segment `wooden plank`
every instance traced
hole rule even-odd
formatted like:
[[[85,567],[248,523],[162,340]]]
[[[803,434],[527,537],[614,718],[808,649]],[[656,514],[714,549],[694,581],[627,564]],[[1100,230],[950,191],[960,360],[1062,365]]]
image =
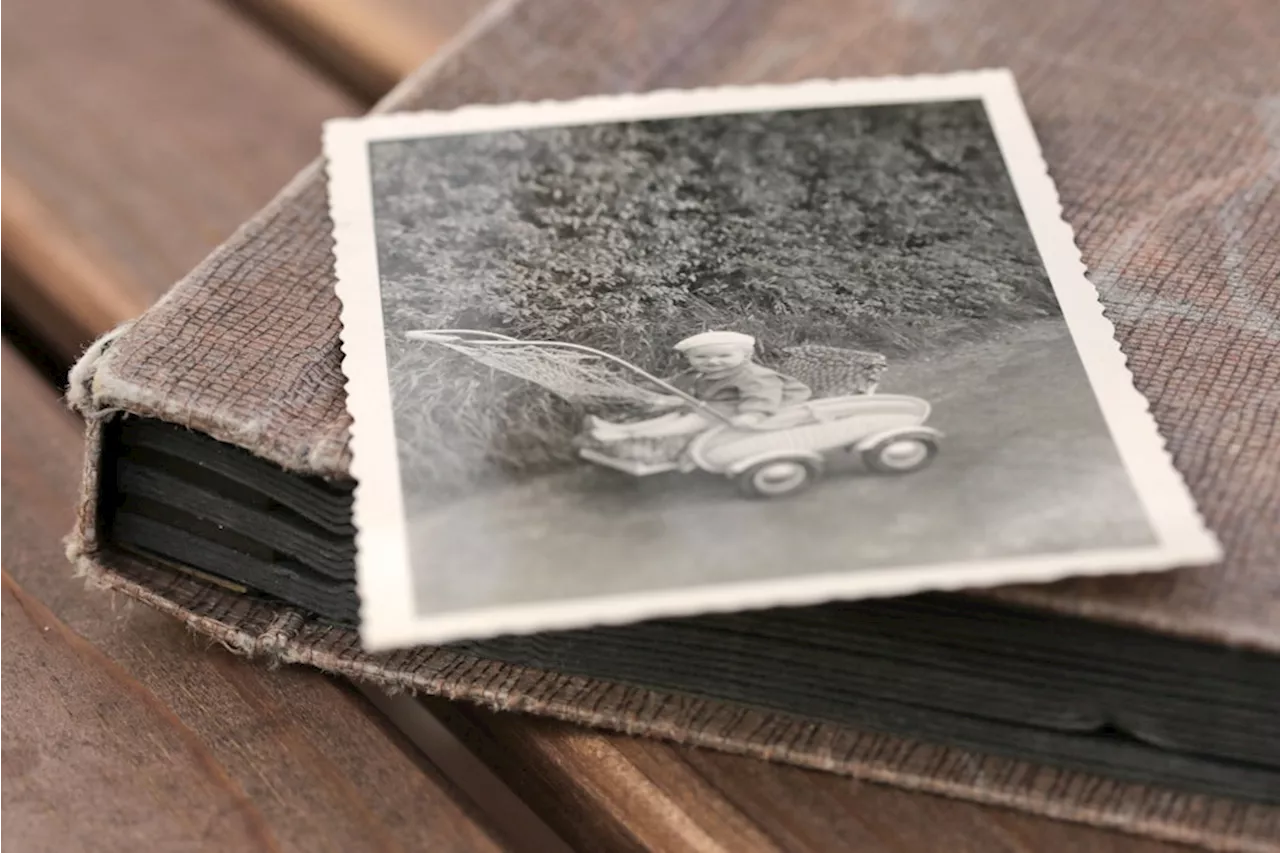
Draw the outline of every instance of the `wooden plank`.
[[[420,703],[482,757],[509,786],[517,789],[572,846],[614,850],[783,851],[864,851],[945,850],[960,853],[999,851],[1087,850],[1102,853],[1173,853],[1182,847],[932,795],[920,794],[834,775],[708,750],[677,746],[655,740],[603,734],[551,720],[530,720],[427,699]]]
[[[446,780],[370,712],[364,699],[347,686],[304,668],[269,670],[247,664],[187,634],[176,622],[147,608],[91,591],[71,575],[60,541],[69,527],[79,478],[81,446],[78,426],[49,389],[5,346],[3,353],[3,550],[3,779],[4,841],[26,851],[184,849],[497,851],[503,845]]]
[[[281,37],[296,44],[325,71],[365,97],[379,97],[463,31],[471,21],[512,4],[507,0],[367,0],[355,4],[345,0],[232,0],[240,8],[272,28]]]
[[[232,10],[214,2],[169,2],[165,0],[12,0],[5,5],[3,99],[4,192],[3,237],[6,259],[19,274],[15,291],[5,293],[6,308],[30,313],[29,325],[50,337],[50,348],[63,356],[74,355],[91,337],[140,311],[209,252],[319,151],[319,129],[324,118],[355,113],[363,107]]]
[[[7,172],[0,176],[3,205],[0,209],[6,265],[13,269],[6,271],[3,294],[6,310],[13,310],[22,316],[33,332],[48,342],[53,356],[66,362],[76,358],[80,344],[123,319],[140,313],[150,301],[136,281],[114,270],[109,257],[78,241],[63,221],[49,211],[22,181]],[[25,273],[29,270],[40,271],[39,282]]]

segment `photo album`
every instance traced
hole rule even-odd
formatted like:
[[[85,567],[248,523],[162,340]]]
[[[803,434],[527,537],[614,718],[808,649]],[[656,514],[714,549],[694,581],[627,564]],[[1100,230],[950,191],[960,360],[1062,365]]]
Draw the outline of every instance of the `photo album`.
[[[327,123],[323,157],[148,313],[92,346],[72,375],[70,397],[88,423],[83,501],[68,551],[82,575],[167,611],[226,647],[400,689],[672,740],[1109,825],[1137,814],[1172,838],[1194,822],[1197,838],[1274,825],[1280,766],[1273,712],[1280,703],[1280,660],[1267,567],[1221,553],[1137,388],[1080,253],[1011,73],[994,71],[656,92],[422,112],[424,82],[412,79],[377,114]]]
[[[361,635],[371,649],[677,616],[1204,564],[1220,553],[1171,461],[1090,284],[1011,75],[996,71],[936,76],[666,92],[330,121],[324,135],[352,439]]]

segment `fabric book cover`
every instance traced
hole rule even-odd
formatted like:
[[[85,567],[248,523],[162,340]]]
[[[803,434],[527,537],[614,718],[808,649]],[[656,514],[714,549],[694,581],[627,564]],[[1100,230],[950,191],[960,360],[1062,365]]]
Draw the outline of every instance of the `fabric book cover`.
[[[314,165],[143,317],[96,343],[73,372],[69,397],[89,425],[83,501],[68,553],[86,576],[161,608],[239,651],[434,694],[675,740],[1228,849],[1260,848],[1277,831],[1279,762],[1265,724],[1280,689],[1272,530],[1238,515],[1252,481],[1171,463],[1200,443],[1227,440],[1161,400],[1179,368],[1177,351],[1139,337],[1124,358],[1084,271],[1011,78],[986,72],[953,77],[688,93],[375,118],[330,129],[328,173]],[[404,84],[380,111],[420,110],[432,93],[425,77]],[[1223,373],[1213,399],[1259,392],[1261,374]],[[576,282],[559,304],[538,303],[549,274]]]

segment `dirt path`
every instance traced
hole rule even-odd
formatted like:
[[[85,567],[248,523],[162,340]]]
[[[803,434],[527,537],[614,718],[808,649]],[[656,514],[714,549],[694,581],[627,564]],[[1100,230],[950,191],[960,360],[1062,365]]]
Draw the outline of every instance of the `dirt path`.
[[[710,583],[1076,549],[1147,544],[1151,540],[1142,512],[1115,453],[1063,323],[1046,321],[1019,329],[1003,341],[961,346],[951,353],[891,368],[881,391],[919,395],[935,405],[929,422],[947,435],[932,467],[900,478],[867,474],[851,457],[833,457],[825,479],[803,495],[771,502],[745,500],[728,481],[708,475],[666,475],[639,480],[591,466],[478,495],[432,512],[411,524],[411,552],[425,556],[416,596],[421,613]]]

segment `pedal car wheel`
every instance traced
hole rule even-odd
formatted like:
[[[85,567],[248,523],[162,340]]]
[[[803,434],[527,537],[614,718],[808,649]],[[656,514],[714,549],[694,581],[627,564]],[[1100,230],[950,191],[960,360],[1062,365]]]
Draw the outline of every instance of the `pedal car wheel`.
[[[862,459],[867,468],[880,473],[893,474],[903,474],[916,471],[928,465],[937,452],[937,444],[931,437],[914,435],[888,436],[874,445],[862,451]]]
[[[809,487],[820,475],[820,467],[811,459],[783,458],[764,461],[750,467],[737,476],[736,481],[739,488],[745,495],[756,498],[772,498],[795,494]]]

